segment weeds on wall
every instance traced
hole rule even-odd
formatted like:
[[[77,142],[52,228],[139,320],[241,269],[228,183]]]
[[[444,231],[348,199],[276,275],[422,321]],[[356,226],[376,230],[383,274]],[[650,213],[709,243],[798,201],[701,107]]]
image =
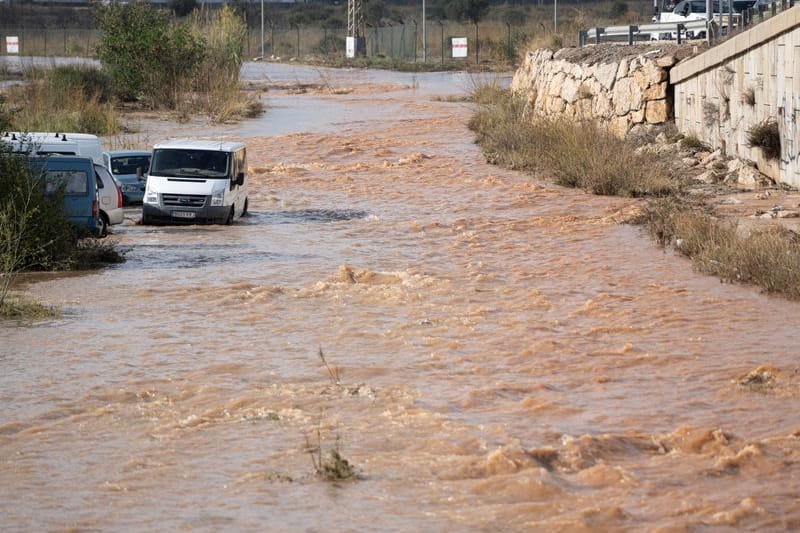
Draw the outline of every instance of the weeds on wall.
[[[755,93],[752,88],[748,88],[741,94],[741,101],[747,105],[751,107],[755,106],[756,101],[755,98]]]
[[[779,159],[781,155],[781,149],[780,134],[778,124],[774,119],[768,118],[750,128],[747,133],[747,139],[749,146],[760,148],[767,159]]]

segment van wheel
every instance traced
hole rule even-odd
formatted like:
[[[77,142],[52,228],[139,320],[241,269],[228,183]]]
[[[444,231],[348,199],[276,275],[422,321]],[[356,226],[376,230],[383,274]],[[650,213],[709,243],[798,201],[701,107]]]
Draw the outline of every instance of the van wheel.
[[[226,225],[230,225],[232,222],[234,218],[234,210],[235,206],[232,205],[228,214],[224,222]]]
[[[97,220],[97,233],[98,237],[103,238],[108,235],[108,230],[109,224],[107,216],[103,211],[100,215]]]
[[[243,210],[242,212],[242,216],[247,216],[248,214],[248,198],[246,198],[244,204]]]

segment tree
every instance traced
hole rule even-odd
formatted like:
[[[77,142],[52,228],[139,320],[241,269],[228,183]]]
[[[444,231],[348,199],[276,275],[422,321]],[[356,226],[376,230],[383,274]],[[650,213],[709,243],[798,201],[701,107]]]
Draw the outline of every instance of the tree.
[[[196,0],[171,0],[169,5],[176,17],[183,17],[189,15],[197,6]]]
[[[123,100],[130,101],[143,97],[151,106],[173,108],[177,105],[177,95],[200,66],[203,58],[204,42],[201,36],[191,32],[184,24],[172,23],[164,12],[157,11],[141,0],[137,0],[129,4],[97,5],[96,16],[101,35],[98,55],[103,68],[111,78],[115,94]]]
[[[443,11],[449,20],[469,21],[476,24],[485,16],[489,9],[489,4],[488,0],[443,0]]]

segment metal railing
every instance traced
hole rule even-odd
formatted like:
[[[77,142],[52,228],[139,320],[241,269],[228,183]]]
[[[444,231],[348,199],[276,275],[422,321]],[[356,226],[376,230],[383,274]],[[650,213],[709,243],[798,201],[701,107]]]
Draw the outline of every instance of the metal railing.
[[[681,43],[683,39],[705,38],[710,44],[734,33],[764,20],[794,6],[795,0],[772,1],[769,5],[760,4],[758,8],[748,8],[739,13],[724,13],[715,15],[716,19],[706,20],[690,20],[677,22],[651,23],[623,26],[596,27],[588,30],[579,32],[578,39],[581,47],[591,43],[598,44],[602,42],[626,42],[630,44],[641,41],[670,39]]]
[[[627,43],[632,45],[635,41],[667,39],[675,38],[679,44],[684,39],[693,37],[697,35],[708,35],[708,26],[711,22],[704,20],[687,21],[620,26],[600,27],[592,28],[586,31],[579,32],[579,42],[581,47],[590,42],[598,44],[602,41],[620,41],[627,38]]]

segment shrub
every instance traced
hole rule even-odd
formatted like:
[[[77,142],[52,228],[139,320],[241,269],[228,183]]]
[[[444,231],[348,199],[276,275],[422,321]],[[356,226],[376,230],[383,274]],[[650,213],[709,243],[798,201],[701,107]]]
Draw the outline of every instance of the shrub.
[[[756,285],[771,293],[779,293],[788,298],[796,300],[800,299],[800,236],[782,226],[772,225],[743,236],[738,234],[735,226],[716,218],[703,206],[692,204],[677,197],[648,202],[636,222],[644,225],[654,239],[663,246],[672,246],[680,253],[690,258],[698,271],[720,277],[722,280]]]
[[[98,27],[101,32],[98,56],[105,70],[111,78],[115,94],[127,102],[142,97],[153,107],[176,108],[179,97],[199,67],[203,57],[204,43],[184,25],[176,23],[171,24],[164,12],[153,10],[144,2],[138,0],[128,4],[97,5],[95,13]]]
[[[781,154],[780,132],[777,122],[773,119],[766,119],[748,130],[747,135],[748,144],[752,147],[760,147],[765,157],[769,159],[779,159]]]
[[[628,7],[627,3],[621,0],[615,0],[611,5],[608,14],[610,18],[615,19],[623,17],[628,11]]]
[[[81,90],[84,101],[94,98],[101,103],[110,102],[112,93],[110,78],[101,70],[89,65],[65,65],[56,66],[45,74],[48,90],[58,93],[67,93],[77,90]]]
[[[119,128],[119,119],[111,101],[101,102],[103,76],[95,69],[65,69],[46,70],[30,69],[24,73],[28,83],[9,88],[7,92],[9,102],[14,108],[7,128],[19,131],[78,131],[103,135],[115,134]]]
[[[525,99],[494,88],[490,90],[482,89],[475,96],[485,103],[469,122],[469,127],[474,131],[488,161],[512,168],[525,170],[551,178],[560,185],[583,188],[600,195],[649,196],[664,196],[680,190],[683,184],[669,169],[667,162],[660,159],[656,155],[636,152],[635,146],[590,123],[578,123],[565,120],[543,118],[532,120],[525,118]]]
[[[12,152],[9,144],[0,142],[0,305],[4,301],[13,280],[20,271],[28,269],[52,269],[62,267],[68,263],[70,253],[77,240],[77,235],[66,219],[61,198],[50,199],[45,197],[41,176],[33,176],[28,167],[26,157]]]

